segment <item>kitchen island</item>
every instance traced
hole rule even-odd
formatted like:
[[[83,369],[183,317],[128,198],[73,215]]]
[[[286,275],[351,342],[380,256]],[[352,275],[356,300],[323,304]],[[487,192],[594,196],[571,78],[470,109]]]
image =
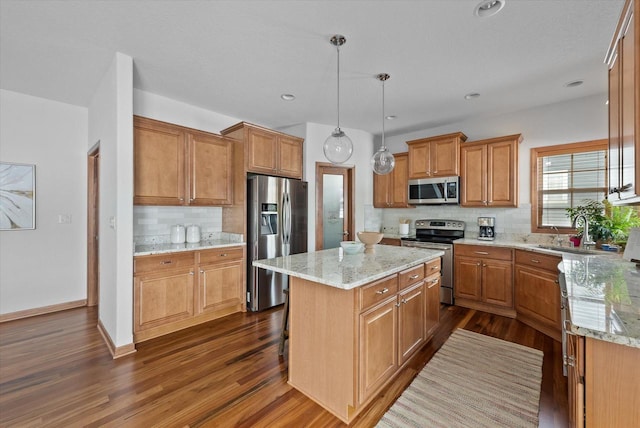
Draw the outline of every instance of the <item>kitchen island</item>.
[[[289,290],[290,323],[289,330],[289,383],[346,423],[350,422],[402,368],[409,359],[431,336],[438,322],[439,310],[440,261],[443,251],[376,245],[374,254],[345,255],[341,249],[332,249],[252,262],[254,266],[290,275]]]
[[[616,257],[586,256],[564,253],[561,266],[566,282],[566,320],[563,327],[567,333],[565,363],[568,367],[570,426],[640,426],[640,271],[635,264]]]

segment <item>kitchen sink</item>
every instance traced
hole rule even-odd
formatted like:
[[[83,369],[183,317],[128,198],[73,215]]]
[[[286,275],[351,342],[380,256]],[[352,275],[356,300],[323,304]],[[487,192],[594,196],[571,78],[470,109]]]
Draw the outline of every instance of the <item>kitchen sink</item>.
[[[568,247],[557,246],[540,244],[541,245],[537,245],[538,248],[556,251],[569,253],[576,254],[583,254],[587,255],[592,254],[598,254],[598,252],[594,250],[588,250],[580,248]]]

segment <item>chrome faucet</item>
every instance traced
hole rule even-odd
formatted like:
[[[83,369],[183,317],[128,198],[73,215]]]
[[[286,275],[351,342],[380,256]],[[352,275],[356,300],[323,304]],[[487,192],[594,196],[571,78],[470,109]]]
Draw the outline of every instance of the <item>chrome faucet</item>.
[[[562,246],[562,243],[559,236],[559,232],[557,227],[553,225],[550,227],[555,230],[556,235],[555,240],[556,245],[561,246]]]
[[[582,218],[583,222],[583,233],[580,245],[581,248],[588,250],[592,246],[596,244],[592,239],[589,233],[589,223],[587,217],[581,214],[575,217],[572,227],[576,228],[575,227],[578,219]]]

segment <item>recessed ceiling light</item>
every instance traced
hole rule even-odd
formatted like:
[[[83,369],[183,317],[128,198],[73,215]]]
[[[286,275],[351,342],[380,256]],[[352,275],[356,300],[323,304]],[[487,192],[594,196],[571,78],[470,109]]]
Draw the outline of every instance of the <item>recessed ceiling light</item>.
[[[568,82],[563,86],[570,88],[579,86],[583,84],[585,82],[582,80],[577,80],[569,82]]]
[[[384,119],[389,120],[394,120],[398,117],[394,115],[389,115],[384,117],[386,118]]]
[[[492,16],[496,14],[504,7],[506,0],[484,0],[476,6],[474,10],[474,14],[479,17],[487,17]]]
[[[480,94],[478,93],[469,93],[464,96],[464,97],[466,100],[470,100],[475,99],[480,97]]]
[[[288,101],[292,101],[296,99],[295,95],[291,94],[289,94],[285,93],[280,96],[282,100]]]

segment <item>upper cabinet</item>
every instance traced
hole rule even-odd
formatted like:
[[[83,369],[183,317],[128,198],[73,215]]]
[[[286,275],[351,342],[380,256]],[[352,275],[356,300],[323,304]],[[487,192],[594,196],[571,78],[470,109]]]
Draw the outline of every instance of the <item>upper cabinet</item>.
[[[233,156],[233,142],[220,136],[150,119],[134,116],[134,204],[143,205],[199,205],[214,206],[231,204],[233,197],[232,190],[233,180],[231,175]]]
[[[640,160],[640,151],[638,137],[640,126],[640,43],[640,25],[637,16],[640,11],[639,1],[635,0],[626,0],[612,43],[606,57],[609,69],[609,201],[614,204],[640,203],[640,169],[636,166]]]
[[[301,179],[303,174],[303,139],[295,137],[247,123],[242,122],[220,132],[225,136],[244,141],[246,145],[246,160],[245,167],[247,172],[251,172],[285,177]]]
[[[460,143],[466,141],[467,137],[461,132],[409,141],[405,142],[408,146],[408,179],[414,179],[444,176],[455,176],[459,175],[459,157]]]
[[[394,154],[395,160],[395,166],[391,173],[383,175],[373,173],[374,207],[379,208],[407,208],[411,207],[408,203],[408,155],[406,152]]]
[[[460,153],[460,163],[461,171],[460,175],[461,189],[460,201],[462,206],[471,207],[485,207],[489,206],[504,207],[518,207],[518,146],[522,139],[521,134],[507,136],[466,143],[461,146]]]

